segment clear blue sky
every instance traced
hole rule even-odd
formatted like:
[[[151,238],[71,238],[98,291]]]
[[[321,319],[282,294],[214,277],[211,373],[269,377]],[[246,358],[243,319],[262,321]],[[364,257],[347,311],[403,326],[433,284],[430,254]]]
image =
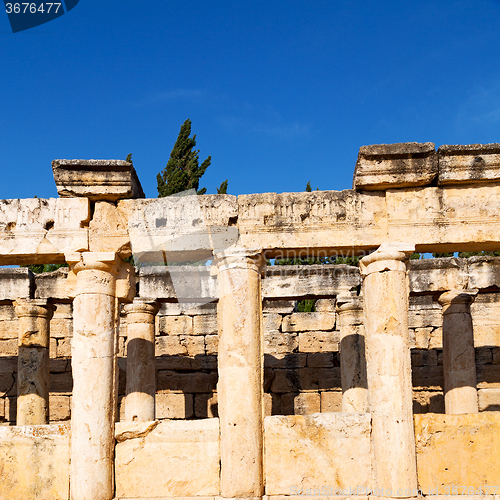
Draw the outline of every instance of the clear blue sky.
[[[500,0],[418,1],[269,0],[265,1],[81,0],[73,10],[50,23],[12,35],[6,14],[0,12],[0,155],[1,169],[0,198],[57,197],[50,164],[54,158],[124,158],[131,152],[147,197],[156,197],[156,174],[164,167],[183,121],[190,117],[202,160],[211,154],[213,163],[200,183],[212,194],[223,180],[229,178],[229,193],[304,191],[308,179],[314,189],[350,189],[358,150],[361,145],[413,141],[443,144],[500,142]]]

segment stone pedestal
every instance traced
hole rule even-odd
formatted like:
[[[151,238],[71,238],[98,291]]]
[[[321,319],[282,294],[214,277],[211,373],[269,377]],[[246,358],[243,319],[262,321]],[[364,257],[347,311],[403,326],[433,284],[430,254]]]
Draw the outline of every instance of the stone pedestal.
[[[443,308],[443,361],[445,410],[447,414],[478,413],[478,407],[473,326],[470,310],[470,306],[474,299],[474,295],[458,290],[453,290],[443,293],[438,299]]]
[[[127,375],[126,384],[125,421],[153,421],[155,417],[155,393],[156,389],[155,372],[155,316],[158,311],[157,301],[135,298],[132,304],[125,305],[124,310],[127,316]]]
[[[261,295],[261,272],[265,262],[259,252],[243,249],[225,253],[217,258],[219,295],[218,314],[219,342],[218,367],[219,372],[218,391],[218,403],[221,438],[221,495],[226,498],[244,498],[261,497],[263,493],[263,357],[261,320],[262,316]]]
[[[72,500],[109,500],[113,498],[114,428],[115,345],[116,327],[115,323],[116,281],[120,260],[114,253],[89,253],[67,257],[71,270],[76,276],[76,289],[74,293],[73,312],[72,366],[73,382],[71,433],[71,484],[70,488]]]
[[[367,376],[369,395],[369,408],[372,415],[372,440],[374,456],[375,488],[381,490],[382,496],[403,497],[416,496],[417,480],[414,429],[412,409],[411,359],[410,354],[408,326],[408,300],[409,290],[406,269],[406,260],[414,250],[409,244],[383,245],[375,252],[363,258],[360,262],[360,270],[363,277],[363,291],[366,345]]]
[[[346,297],[338,296],[337,301],[337,310],[339,315],[340,329],[340,360],[342,391],[342,412],[351,413],[364,413],[368,411],[368,395],[366,373],[365,340],[363,321],[363,306],[361,297]]]
[[[53,306],[44,299],[19,299],[14,304],[16,314],[19,319],[18,372],[17,425],[30,425],[49,424],[49,360],[50,322],[53,312]]]

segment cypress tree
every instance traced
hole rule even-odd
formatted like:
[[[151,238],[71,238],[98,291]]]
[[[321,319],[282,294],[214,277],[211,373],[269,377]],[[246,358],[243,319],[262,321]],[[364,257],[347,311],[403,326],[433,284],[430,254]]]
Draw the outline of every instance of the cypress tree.
[[[192,189],[197,190],[197,194],[205,194],[206,188],[198,190],[200,177],[201,178],[212,161],[210,156],[199,166],[199,150],[192,149],[196,146],[196,135],[189,137],[191,132],[191,122],[188,118],[182,125],[177,139],[173,148],[166,166],[161,172],[157,174],[157,181],[158,197],[163,197],[187,190]]]

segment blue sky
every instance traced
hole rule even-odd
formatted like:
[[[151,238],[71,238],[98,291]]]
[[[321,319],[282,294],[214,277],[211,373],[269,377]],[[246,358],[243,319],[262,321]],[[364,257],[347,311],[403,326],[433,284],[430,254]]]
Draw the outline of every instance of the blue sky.
[[[309,179],[313,188],[341,190],[350,188],[358,150],[361,145],[412,141],[456,144],[500,142],[500,0],[426,1],[310,1],[175,1],[171,0],[113,1],[81,0],[75,8],[55,21],[13,35],[6,14],[0,15],[0,156],[2,176],[0,198],[57,197],[50,164],[54,158],[124,158],[131,152],[147,197],[157,197],[156,174],[165,166],[183,120],[191,118],[201,160],[212,155],[212,164],[200,183],[212,194],[225,178],[229,179],[228,193],[303,191]]]

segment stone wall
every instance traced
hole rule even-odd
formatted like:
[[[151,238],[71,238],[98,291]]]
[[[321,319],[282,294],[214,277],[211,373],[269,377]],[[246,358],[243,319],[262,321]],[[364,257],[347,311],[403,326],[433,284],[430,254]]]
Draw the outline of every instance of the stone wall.
[[[349,287],[357,284],[357,269],[344,266],[269,266],[262,288],[267,297],[263,301],[265,415],[306,415],[318,412],[341,412],[341,388],[338,314],[336,310],[336,287],[332,276],[340,277],[347,268]],[[500,411],[500,294],[493,282],[500,265],[500,259],[485,257],[471,259],[446,258],[412,261],[410,275],[413,292],[410,298],[409,321],[415,413],[444,413],[443,386],[442,309],[436,298],[440,289],[460,285],[466,287],[469,281],[483,287],[472,305],[479,405],[480,411]],[[156,415],[157,419],[199,419],[217,416],[217,303],[183,304],[168,302],[163,297],[156,319],[156,362],[157,376]],[[50,325],[50,422],[58,422],[70,420],[72,383],[71,366],[72,302],[62,298],[68,269],[63,268],[55,272],[35,276],[4,271],[1,280],[9,285],[11,293],[26,293],[38,298],[51,298],[55,309]],[[15,425],[17,390],[17,352],[18,320],[11,300],[2,300],[0,306],[0,417],[3,424]],[[126,315],[122,310],[119,331],[120,415],[123,420],[125,394],[127,325]],[[289,298],[290,294],[317,298],[313,314],[296,312],[297,299]],[[151,274],[145,273],[139,285],[140,290],[150,291]]]

